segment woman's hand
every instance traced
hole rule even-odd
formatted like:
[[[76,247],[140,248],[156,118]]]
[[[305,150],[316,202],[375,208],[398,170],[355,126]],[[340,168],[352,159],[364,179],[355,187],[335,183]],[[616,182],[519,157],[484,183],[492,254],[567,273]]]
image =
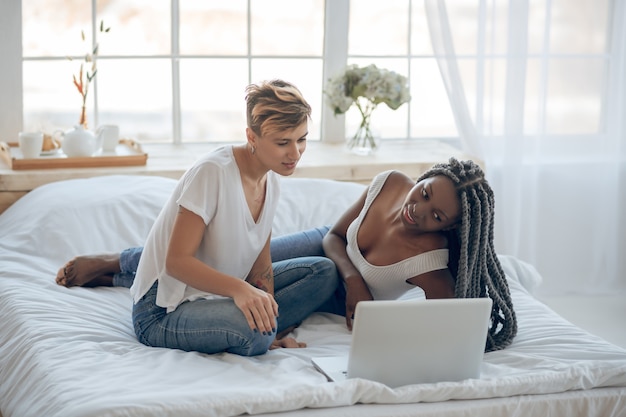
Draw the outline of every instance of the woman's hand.
[[[365,282],[361,276],[345,279],[346,285],[346,324],[349,330],[352,330],[352,321],[353,321],[357,303],[361,301],[374,300]]]
[[[243,313],[251,329],[264,333],[271,334],[277,329],[276,320],[278,313],[278,305],[272,295],[245,282],[243,291],[238,291],[233,298],[235,304]]]

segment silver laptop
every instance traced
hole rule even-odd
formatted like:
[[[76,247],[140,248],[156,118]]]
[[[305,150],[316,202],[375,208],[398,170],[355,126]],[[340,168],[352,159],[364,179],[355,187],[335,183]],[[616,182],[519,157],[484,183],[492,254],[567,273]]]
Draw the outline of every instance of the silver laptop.
[[[472,378],[479,378],[489,324],[492,302],[491,298],[469,298],[465,299],[442,299],[394,301],[364,301],[357,304],[349,354],[344,356],[320,357],[312,358],[313,365],[331,381],[339,381],[349,378],[363,378],[379,382],[393,388],[411,384],[462,380]]]

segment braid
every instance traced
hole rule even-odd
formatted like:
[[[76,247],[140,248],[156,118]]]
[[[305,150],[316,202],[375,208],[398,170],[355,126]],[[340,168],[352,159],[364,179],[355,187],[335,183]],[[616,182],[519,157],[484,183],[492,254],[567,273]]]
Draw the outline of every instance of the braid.
[[[493,302],[490,327],[488,332],[485,351],[492,351],[504,348],[511,343],[517,332],[517,324],[507,281],[494,247],[494,226],[495,208],[494,195],[480,167],[472,161],[459,161],[451,157],[449,162],[435,165],[421,176],[418,181],[438,175],[443,175],[452,180],[457,190],[461,205],[460,225],[449,233],[450,251],[449,267],[455,277],[455,297],[460,298],[469,298],[490,297]]]

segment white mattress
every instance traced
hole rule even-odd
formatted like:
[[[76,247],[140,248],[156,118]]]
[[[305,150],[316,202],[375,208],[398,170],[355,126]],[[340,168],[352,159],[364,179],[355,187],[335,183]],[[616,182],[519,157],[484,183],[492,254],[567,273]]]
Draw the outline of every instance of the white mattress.
[[[0,410],[3,417],[190,416],[234,416],[246,413],[287,417],[334,416],[458,416],[471,414],[485,416],[547,415],[626,416],[626,351],[572,325],[534,298],[531,291],[542,281],[535,268],[512,257],[500,256],[508,277],[519,323],[519,334],[510,348],[485,355],[480,379],[451,383],[413,385],[394,389],[369,381],[357,379],[331,384],[310,364],[310,357],[347,352],[350,337],[342,318],[327,314],[314,314],[294,334],[309,345],[305,349],[280,349],[252,359],[229,354],[209,355],[142,346],[135,338],[130,319],[131,298],[124,288],[63,288],[53,282],[57,269],[73,255],[118,250],[141,243],[175,181],[159,177],[114,176],[54,183],[32,191],[0,216]],[[281,202],[275,225],[275,235],[330,223],[362,192],[364,186],[325,180],[283,179]]]

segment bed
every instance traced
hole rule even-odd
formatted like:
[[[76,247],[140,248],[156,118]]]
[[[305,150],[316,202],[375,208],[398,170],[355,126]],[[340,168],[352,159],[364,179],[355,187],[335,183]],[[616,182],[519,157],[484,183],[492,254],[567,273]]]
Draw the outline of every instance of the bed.
[[[480,379],[433,384],[411,385],[394,389],[367,380],[355,379],[332,384],[312,366],[309,358],[346,352],[351,339],[342,318],[317,312],[293,332],[296,338],[307,343],[307,348],[275,350],[259,357],[245,358],[230,354],[211,355],[147,347],[136,341],[130,319],[131,299],[127,288],[65,288],[54,284],[55,273],[65,261],[78,254],[118,251],[133,245],[141,245],[157,213],[176,182],[169,178],[141,176],[105,176],[62,181],[39,187],[20,199],[0,216],[0,410],[3,417],[206,416],[222,417],[244,415],[295,417],[348,416],[370,417],[411,416],[495,416],[552,415],[613,417],[626,415],[626,351],[586,332],[563,319],[532,295],[542,279],[532,266],[513,257],[501,255],[519,321],[519,334],[508,349],[485,354]],[[320,179],[283,178],[280,204],[274,226],[274,236],[313,226],[329,224],[363,191],[364,185]],[[415,290],[411,297],[424,296]]]

